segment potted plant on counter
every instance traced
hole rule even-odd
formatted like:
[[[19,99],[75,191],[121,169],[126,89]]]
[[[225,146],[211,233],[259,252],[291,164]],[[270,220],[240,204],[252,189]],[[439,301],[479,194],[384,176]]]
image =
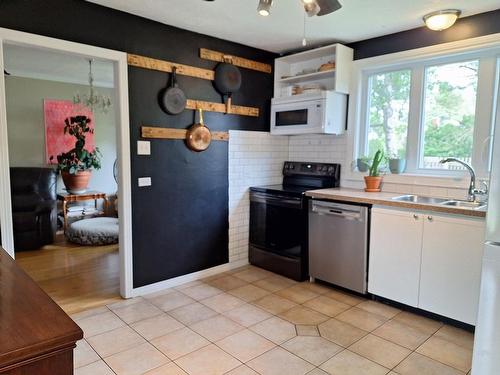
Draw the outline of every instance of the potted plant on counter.
[[[406,167],[406,160],[402,151],[401,151],[396,154],[389,156],[388,161],[389,166],[389,170],[394,174],[400,174],[404,172]]]
[[[67,152],[64,152],[56,156],[57,160],[57,168],[61,173],[63,181],[67,191],[72,194],[83,194],[87,189],[88,183],[91,176],[92,169],[101,169],[101,154],[97,146],[92,152],[85,148],[85,144],[86,134],[94,131],[89,125],[91,120],[85,116],[70,117],[65,120],[64,133],[76,137],[75,147]],[[54,158],[51,155],[51,160]]]
[[[369,169],[369,175],[364,177],[366,187],[365,188],[365,192],[380,192],[381,190],[380,185],[381,187],[382,178],[380,175],[381,163],[384,157],[384,154],[382,150],[378,150],[375,154]]]
[[[362,156],[356,160],[356,166],[359,172],[367,172],[370,166],[371,160],[369,157],[365,156]]]

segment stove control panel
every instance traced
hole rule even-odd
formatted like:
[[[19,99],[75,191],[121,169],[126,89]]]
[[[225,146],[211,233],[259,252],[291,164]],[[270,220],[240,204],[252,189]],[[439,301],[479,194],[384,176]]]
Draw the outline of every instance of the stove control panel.
[[[285,176],[299,176],[301,175],[315,177],[313,176],[322,177],[326,176],[339,177],[340,175],[340,164],[326,163],[317,163],[297,162],[293,162],[287,161],[284,163],[283,174]]]

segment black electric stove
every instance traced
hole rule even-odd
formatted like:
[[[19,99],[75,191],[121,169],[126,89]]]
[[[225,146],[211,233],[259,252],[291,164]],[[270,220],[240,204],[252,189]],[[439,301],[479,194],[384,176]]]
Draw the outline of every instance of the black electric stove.
[[[283,183],[279,185],[270,185],[250,188],[250,220],[249,263],[296,280],[305,280],[308,276],[308,248],[307,198],[304,192],[316,189],[338,187],[340,183],[340,164],[291,162],[286,161],[283,168]]]

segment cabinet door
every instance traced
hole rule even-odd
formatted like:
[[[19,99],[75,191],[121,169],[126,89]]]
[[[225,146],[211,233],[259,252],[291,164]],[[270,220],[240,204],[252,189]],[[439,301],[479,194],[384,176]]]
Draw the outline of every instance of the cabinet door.
[[[373,294],[416,307],[418,302],[423,223],[423,216],[407,211],[372,208],[370,241],[369,276],[368,290]]]
[[[419,308],[426,310],[463,322],[474,325],[476,324],[479,295],[485,226],[483,219],[451,217],[436,215],[430,215],[424,222]]]

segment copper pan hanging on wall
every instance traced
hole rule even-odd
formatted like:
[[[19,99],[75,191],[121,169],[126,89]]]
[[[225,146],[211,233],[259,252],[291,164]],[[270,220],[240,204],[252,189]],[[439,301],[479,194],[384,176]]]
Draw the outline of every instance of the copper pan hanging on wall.
[[[193,151],[198,152],[204,151],[208,148],[210,144],[212,139],[212,135],[208,127],[204,124],[203,115],[203,110],[200,108],[198,108],[199,116],[199,122],[194,124],[187,130],[186,137],[186,143],[187,147]]]

